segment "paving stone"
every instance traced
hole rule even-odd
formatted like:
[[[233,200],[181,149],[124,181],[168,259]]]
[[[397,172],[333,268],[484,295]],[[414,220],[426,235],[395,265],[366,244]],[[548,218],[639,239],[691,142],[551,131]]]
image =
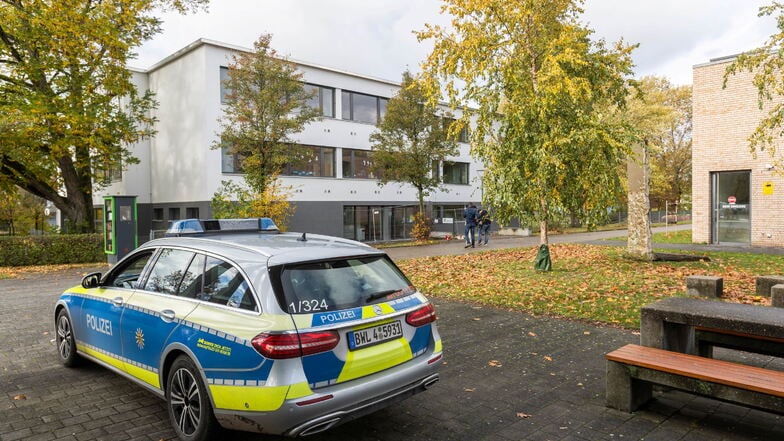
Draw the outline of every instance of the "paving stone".
[[[784,439],[784,422],[780,416],[675,391],[657,392],[652,403],[632,415],[604,407],[605,369],[604,354],[627,343],[639,342],[639,335],[627,330],[531,315],[434,299],[445,349],[441,381],[431,389],[394,406],[310,438],[316,441],[367,441],[582,440],[765,440]],[[61,290],[77,284],[84,270],[67,270],[51,274],[24,274],[24,278],[0,280],[0,377],[0,440],[5,441],[24,439],[79,441],[132,439],[156,441],[174,439],[164,401],[128,380],[91,363],[72,370],[59,364],[54,352],[51,310]],[[227,440],[281,441],[285,439],[232,431]],[[760,365],[777,366],[783,362],[719,352],[718,356],[736,356]],[[27,396],[26,400],[12,400],[20,392]]]

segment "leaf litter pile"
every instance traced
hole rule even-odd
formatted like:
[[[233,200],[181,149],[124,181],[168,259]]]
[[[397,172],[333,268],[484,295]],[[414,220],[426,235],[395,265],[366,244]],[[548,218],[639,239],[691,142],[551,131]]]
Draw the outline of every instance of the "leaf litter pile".
[[[560,316],[600,322],[630,328],[639,328],[639,310],[641,306],[666,297],[686,296],[685,277],[692,275],[709,275],[723,277],[725,301],[763,305],[771,303],[769,299],[755,295],[755,279],[757,275],[784,273],[784,256],[777,256],[719,252],[705,253],[711,261],[683,262],[642,262],[625,257],[623,248],[576,244],[550,244],[553,271],[540,273],[533,268],[537,247],[414,259],[401,262],[400,267],[423,293],[431,296],[538,314]]]

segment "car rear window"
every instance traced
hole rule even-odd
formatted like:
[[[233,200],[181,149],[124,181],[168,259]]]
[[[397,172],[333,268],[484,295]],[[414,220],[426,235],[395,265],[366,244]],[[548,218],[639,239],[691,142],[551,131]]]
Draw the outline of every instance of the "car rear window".
[[[314,262],[285,266],[276,270],[273,274],[273,278],[277,278],[278,299],[284,309],[293,314],[308,314],[364,306],[411,294],[414,290],[410,283],[398,268],[385,256],[366,257]]]

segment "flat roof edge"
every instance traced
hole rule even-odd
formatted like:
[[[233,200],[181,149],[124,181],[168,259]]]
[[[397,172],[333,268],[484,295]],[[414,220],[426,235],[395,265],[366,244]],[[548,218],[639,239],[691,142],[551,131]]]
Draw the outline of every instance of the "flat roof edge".
[[[204,38],[200,38],[173,53],[151,66],[146,72],[154,71],[200,47],[206,45],[242,52],[252,52],[253,49],[241,46]],[[393,86],[399,87],[401,83],[396,81],[361,74],[304,61],[288,57],[279,57],[300,66],[309,67],[359,78],[387,84]]]

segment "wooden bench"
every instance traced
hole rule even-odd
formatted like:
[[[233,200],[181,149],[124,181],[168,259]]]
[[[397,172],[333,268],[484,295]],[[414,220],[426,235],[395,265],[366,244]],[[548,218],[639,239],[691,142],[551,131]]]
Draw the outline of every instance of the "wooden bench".
[[[631,413],[652,398],[652,384],[667,386],[705,396],[784,414],[784,372],[649,347],[629,344],[607,354],[607,385],[606,406]]]

